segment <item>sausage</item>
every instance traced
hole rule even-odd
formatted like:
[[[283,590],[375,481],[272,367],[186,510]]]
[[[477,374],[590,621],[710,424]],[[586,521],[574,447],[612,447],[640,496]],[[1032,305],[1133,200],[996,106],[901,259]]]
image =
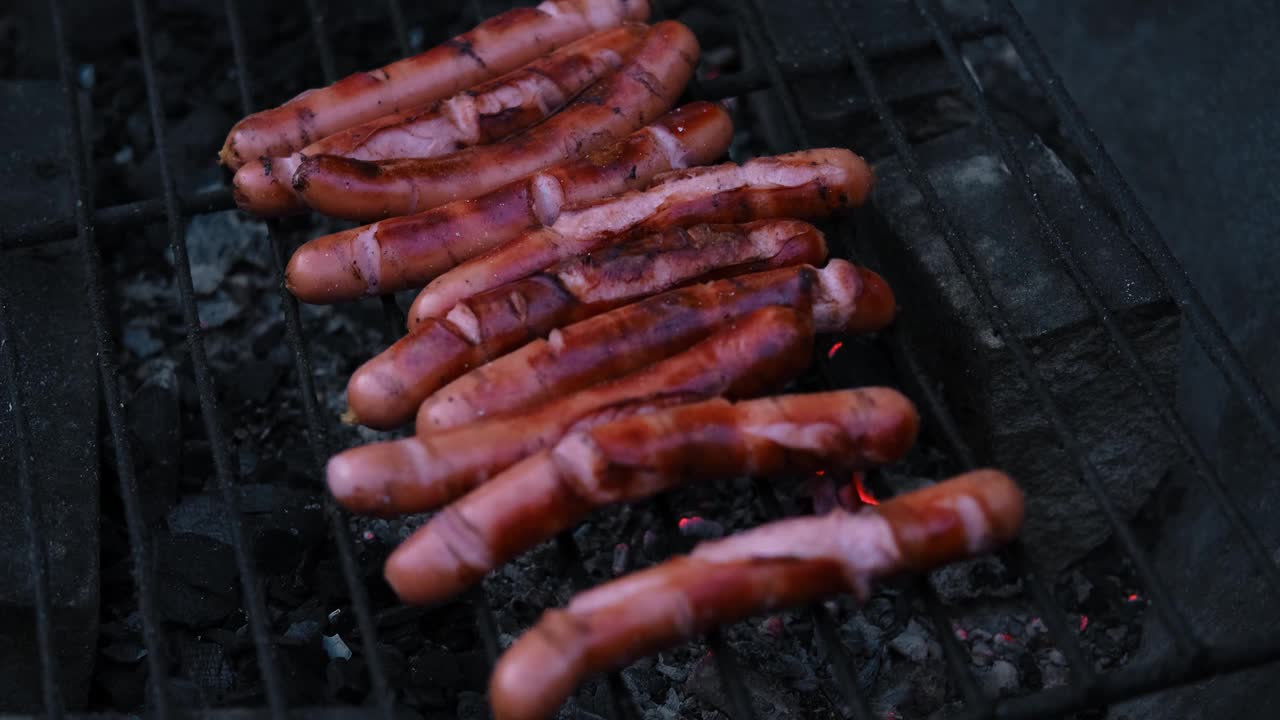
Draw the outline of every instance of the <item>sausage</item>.
[[[501,656],[491,676],[489,696],[496,720],[540,720],[551,715],[588,675],[621,668],[641,658],[680,645],[714,628],[780,609],[798,607],[842,593],[851,593],[859,603],[866,601],[872,584],[886,577],[925,571],[981,554],[1011,541],[1023,526],[1024,495],[1010,477],[996,470],[977,470],[854,513],[838,509],[826,515],[779,520],[733,536],[700,544],[693,552],[578,594],[564,610],[550,609]]]
[[[292,176],[305,156],[330,154],[362,160],[438,157],[470,146],[490,143],[541,121],[557,111],[588,86],[620,67],[648,28],[641,23],[629,23],[597,32],[498,78],[469,89],[434,104],[384,116],[321,139],[290,155],[248,162],[238,169],[233,180],[234,197],[241,210],[261,216],[280,216],[302,212],[306,207],[292,189]]]
[[[433,510],[459,497],[516,462],[557,442],[569,429],[582,429],[632,413],[716,397],[747,398],[779,386],[800,374],[810,363],[813,339],[812,319],[807,313],[772,305],[725,326],[707,339],[676,355],[607,383],[563,396],[510,419],[489,419],[441,433],[357,447],[332,457],[327,466],[328,487],[337,500],[351,512],[382,515]]]
[[[660,172],[713,162],[727,152],[733,133],[732,121],[723,107],[707,102],[694,102],[676,109],[618,142],[528,177],[522,178],[478,198],[456,201],[417,215],[398,217],[318,238],[302,245],[292,257],[285,274],[289,291],[307,303],[330,303],[421,286],[440,273],[512,239],[531,226],[554,222],[564,204],[586,202],[643,186]]]
[[[486,20],[473,29],[420,54],[400,60],[373,71],[355,73],[326,87],[307,90],[281,105],[243,118],[231,129],[218,156],[222,165],[234,171],[253,159],[284,156],[339,131],[382,116],[435,102],[466,88],[512,70],[559,47],[596,31],[628,21],[647,22],[649,10],[648,0],[546,0],[534,8],[517,8]]]
[[[398,159],[369,162],[334,156],[312,156],[303,161],[293,177],[294,187],[307,205],[322,214],[365,222],[392,216],[419,212],[459,199],[477,197],[517,179],[611,143],[652,121],[673,106],[693,74],[700,50],[696,37],[686,26],[673,20],[654,24],[629,59],[618,70],[585,90],[573,103],[544,122],[496,144],[469,148],[438,159]]]
[[[518,412],[553,397],[609,380],[679,351],[708,336],[724,322],[769,305],[783,305],[812,313],[816,332],[841,332],[852,326],[887,323],[892,316],[893,297],[871,297],[872,293],[890,292],[886,284],[871,271],[836,258],[819,270],[807,264],[703,283],[669,291],[552,331],[546,339],[537,339],[516,350],[468,372],[429,396],[418,408],[417,432],[429,433],[475,421],[482,417]]]
[[[378,429],[392,429],[412,419],[417,408],[431,393],[468,370],[561,327],[633,301],[699,279],[710,279],[800,264],[821,264],[826,258],[825,238],[812,224],[791,220],[772,220],[741,226],[696,226],[689,230],[673,229],[590,256],[574,258],[546,272],[475,296],[460,303],[443,319],[429,318],[423,323],[411,323],[411,332],[357,369],[347,385],[348,420]]]
[[[634,415],[565,436],[551,448],[531,456],[441,510],[391,554],[384,569],[385,577],[404,603],[438,602],[462,591],[507,560],[570,527],[593,510],[611,504],[644,499],[689,481],[727,480],[746,474],[766,476],[823,468],[848,470],[897,461],[911,448],[918,430],[918,414],[909,399],[890,388],[862,388],[831,392],[770,397],[733,403],[717,399]]]
[[[814,218],[826,216],[841,208],[863,204],[873,182],[870,167],[854,153],[843,149],[819,149],[751,160],[739,166],[733,163],[682,170],[657,179],[648,188],[604,199],[562,212],[554,224],[526,232],[507,244],[458,266],[433,280],[415,299],[413,317],[440,316],[463,298],[531,274],[570,256],[593,251],[620,237],[651,232],[668,227],[707,223],[729,223],[776,217]]]

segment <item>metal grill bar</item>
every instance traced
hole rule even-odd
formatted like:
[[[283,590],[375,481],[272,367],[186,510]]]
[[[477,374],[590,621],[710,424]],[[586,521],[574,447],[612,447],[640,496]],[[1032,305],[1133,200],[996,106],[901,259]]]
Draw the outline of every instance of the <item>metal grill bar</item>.
[[[388,10],[391,21],[397,40],[402,57],[409,57],[412,53],[412,49],[408,34],[407,25],[400,0],[387,0]]]
[[[1024,196],[1031,205],[1043,234],[1049,240],[1055,257],[1065,268],[1120,352],[1125,364],[1157,412],[1163,424],[1174,437],[1191,462],[1197,477],[1207,488],[1232,529],[1243,543],[1255,566],[1263,573],[1274,592],[1280,593],[1280,571],[1254,530],[1245,519],[1239,505],[1228,495],[1221,479],[1209,462],[1201,446],[1192,437],[1190,431],[1165,395],[1158,391],[1152,374],[1118,324],[1101,293],[1047,214],[1026,167],[1017,156],[1007,136],[1001,132],[994,119],[987,99],[970,72],[960,72],[962,90],[973,106],[992,143],[998,150],[1006,167],[1018,180]],[[938,17],[943,13],[935,0],[913,0],[914,5],[930,28],[945,57],[953,67],[965,67],[957,45],[947,35]]]
[[[344,516],[330,495],[322,491],[324,510],[338,553],[342,575],[349,591],[370,678],[371,694],[384,720],[390,720],[393,714],[391,693],[385,665],[377,647],[375,626],[368,596],[361,582]],[[297,299],[284,287],[285,249],[278,223],[270,220],[267,224],[272,247],[273,268],[278,280],[278,289],[286,322],[286,339],[294,357],[308,430],[308,444],[312,455],[313,471],[321,476],[327,455],[327,438],[318,405],[309,351],[304,338]],[[253,110],[252,95],[248,82],[248,67],[243,30],[236,0],[225,0],[224,4],[237,72],[243,112],[247,115]]]
[[[574,539],[572,530],[566,530],[556,536],[555,543],[562,561],[569,571],[572,590],[575,594],[586,590],[591,587],[591,581],[585,569],[585,562],[578,546]],[[634,701],[621,676],[620,670],[607,672],[607,686],[609,690],[611,715],[615,718],[629,719],[638,716]]]
[[[1054,108],[1066,132],[1071,136],[1093,174],[1099,179],[1131,242],[1162,282],[1167,293],[1176,298],[1191,320],[1192,330],[1201,348],[1211,359],[1240,398],[1244,400],[1266,435],[1274,452],[1280,452],[1280,412],[1246,364],[1218,321],[1190,280],[1180,261],[1171,252],[1151,219],[1068,93],[1060,76],[1054,71],[1020,15],[1007,0],[989,0],[1008,38],[1027,67],[1031,76]]]
[[[920,191],[930,212],[948,247],[984,308],[984,313],[1005,341],[1016,364],[1090,492],[1096,499],[1120,546],[1132,563],[1148,592],[1154,599],[1152,606],[1175,640],[1180,652],[1191,656],[1203,652],[1203,644],[1195,635],[1186,617],[1139,546],[1136,538],[1118,513],[1104,489],[1101,477],[1081,446],[1077,435],[1046,386],[1030,357],[1029,351],[1013,329],[1007,314],[993,294],[989,283],[970,251],[968,239],[964,237],[923,170],[900,124],[883,98],[868,61],[858,45],[857,37],[839,14],[834,12],[829,0],[824,0],[830,20],[840,29],[841,43],[860,81],[876,109],[877,115],[912,182]]]
[[[758,49],[757,56],[764,59],[766,70],[774,84],[775,89],[784,95],[786,101],[782,105],[792,147],[810,147],[808,132],[798,113],[798,104],[788,85],[783,81],[777,58],[777,42],[771,31],[765,29],[763,38],[759,27],[768,27],[760,0],[753,0],[749,5],[754,17],[748,15],[748,5],[743,6],[743,25],[749,39]],[[951,632],[951,625],[936,593],[927,583],[921,581],[917,587],[917,592],[923,599],[931,617],[946,660],[961,690],[962,694],[970,706],[989,707],[968,665],[967,659]],[[849,248],[845,247],[844,252],[849,256]]]
[[[840,680],[836,685],[850,707],[854,720],[871,720],[872,714],[866,698],[861,691],[853,662],[844,643],[839,639],[830,612],[820,603],[812,603],[809,609],[819,636],[831,654],[834,676]],[[779,518],[785,515],[774,486],[758,478],[754,482],[756,493],[769,517]]]
[[[54,47],[58,62],[59,80],[67,107],[70,130],[68,149],[77,236],[87,277],[87,302],[94,334],[103,399],[111,434],[130,549],[131,571],[137,592],[143,643],[146,649],[152,713],[162,720],[170,715],[165,645],[158,629],[152,554],[141,506],[119,384],[119,370],[115,361],[116,347],[108,328],[102,267],[91,220],[93,203],[89,157],[81,132],[82,125],[62,0],[49,0]]]
[[[232,476],[228,445],[219,423],[214,386],[201,331],[186,243],[167,153],[164,119],[151,46],[151,28],[144,0],[133,0],[133,12],[154,139],[164,192],[168,228],[192,363],[202,415],[213,458],[216,476],[226,508],[228,529],[241,581],[243,600],[268,704],[274,718],[285,718],[287,710],[282,681],[268,634],[266,606],[255,567],[248,551],[239,513],[236,489]]]
[[[313,38],[318,48],[321,61],[321,67],[326,83],[333,83],[337,78],[337,74],[335,58],[324,25],[324,16],[322,4],[322,0],[305,0],[312,29]]]
[[[1015,541],[1008,552],[1002,554],[1011,567],[1024,578],[1033,600],[1040,609],[1051,638],[1067,659],[1072,679],[1089,695],[1094,682],[1094,675],[1075,637],[1069,633],[1064,613],[1053,600],[1050,592],[1030,564],[1020,541]],[[926,396],[926,405],[941,428],[950,448],[965,469],[975,469],[977,463],[972,451],[962,439],[953,417],[924,377],[914,350],[906,344],[901,333],[895,330],[891,333],[896,341],[899,356],[905,361],[909,375],[913,377]],[[793,121],[788,123],[788,129],[801,145],[808,145],[806,127]],[[843,255],[853,257],[847,233],[839,232]],[[788,106],[795,106],[795,99],[785,84],[778,88],[787,96]],[[953,642],[949,625],[938,625],[938,632]],[[948,656],[949,661],[959,655],[957,647]],[[982,715],[990,714],[988,706],[978,709]],[[829,2],[825,4],[828,13],[833,13]],[[972,693],[975,687],[969,682],[968,692]]]
[[[48,218],[22,224],[3,230],[0,240],[0,251],[16,248],[31,247],[58,241],[76,236],[77,228],[74,218]],[[92,213],[91,222],[95,227],[104,230],[131,229],[148,225],[163,219],[165,210],[163,197],[145,200],[98,209]],[[188,216],[220,211],[235,207],[231,192],[227,187],[219,187],[179,198],[179,205],[182,215]]]
[[[1076,637],[1069,632],[1064,613],[1054,600],[1047,586],[1032,564],[1020,539],[1016,539],[1002,556],[1023,579],[1033,601],[1040,610],[1042,619],[1055,646],[1064,654],[1074,683],[1089,694],[1096,680],[1091,665],[1086,660]],[[963,438],[954,417],[922,370],[913,350],[906,342],[902,333],[896,329],[891,331],[892,342],[923,396],[924,404],[949,452],[957,459],[964,470],[973,470],[979,466],[972,449]]]
[[[48,718],[62,718],[64,713],[59,684],[51,625],[52,605],[47,558],[34,487],[30,440],[23,395],[19,382],[16,343],[16,339],[9,322],[10,301],[4,285],[0,282],[0,362],[3,366],[3,378],[10,388],[9,406],[14,426],[14,450],[17,456],[17,475],[28,542],[28,560],[32,577],[32,592],[35,608],[35,626],[45,713]]]

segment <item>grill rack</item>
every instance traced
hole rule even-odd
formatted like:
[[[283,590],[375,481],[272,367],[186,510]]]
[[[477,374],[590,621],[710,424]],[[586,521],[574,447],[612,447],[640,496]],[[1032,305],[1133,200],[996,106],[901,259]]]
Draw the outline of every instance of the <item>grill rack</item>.
[[[976,22],[946,19],[936,0],[911,0],[926,29],[872,39],[858,38],[831,0],[823,0],[824,19],[838,30],[843,61],[852,68],[873,111],[994,326],[1000,330],[1028,384],[1108,520],[1122,551],[1142,578],[1157,615],[1175,640],[1176,652],[1157,661],[1099,674],[1091,669],[1050,592],[1016,543],[1004,554],[1041,610],[1052,641],[1068,660],[1072,684],[993,702],[982,694],[951,631],[945,610],[923,579],[917,583],[970,718],[1038,718],[1073,711],[1280,659],[1280,633],[1212,642],[1189,624],[1121,518],[1110,508],[1098,474],[1031,363],[1027,348],[1013,332],[967,248],[969,243],[927,178],[872,70],[869,62],[927,48],[940,50],[997,151],[1030,200],[1043,234],[1173,437],[1273,591],[1280,590],[1280,573],[1169,400],[1156,390],[1155,383],[1039,203],[1034,185],[994,121],[988,103],[960,58],[957,41],[1000,34],[1010,42],[1053,109],[1063,131],[1098,181],[1129,242],[1184,313],[1195,339],[1251,413],[1273,453],[1280,451],[1280,416],[1101,145],[1009,0],[989,0],[990,13]],[[228,515],[252,638],[271,718],[289,715],[266,627],[262,590],[245,547],[227,455],[193,293],[182,218],[234,207],[226,188],[179,197],[165,153],[165,131],[151,53],[148,10],[144,0],[131,0],[163,189],[163,197],[96,210],[92,201],[90,159],[83,138],[62,0],[48,0],[60,78],[70,117],[70,164],[75,216],[2,229],[0,251],[77,236],[88,275],[88,299],[104,399],[124,505],[133,571],[149,664],[151,713],[162,718],[177,714],[165,692],[162,639],[158,626],[152,564],[124,420],[114,339],[108,331],[102,267],[95,229],[137,227],[166,220],[173,251],[200,405]],[[29,437],[4,289],[0,287],[0,369],[9,388],[19,459],[17,470],[32,563],[36,629],[46,718],[65,717],[52,646],[48,571],[34,496]],[[777,54],[777,39],[765,19],[763,0],[735,3],[707,0],[735,16],[754,69],[692,86],[690,93],[709,100],[767,87],[782,95],[786,135],[798,146],[806,145],[807,130]],[[326,494],[325,508],[364,646],[375,712],[388,719],[393,713],[389,683],[376,646],[369,600],[360,581],[343,514]],[[325,426],[318,406],[297,300],[279,283],[288,341],[295,360],[317,474],[328,455]],[[831,618],[819,604],[813,608],[816,631],[832,653],[833,676],[856,719],[872,717],[845,649],[836,640]],[[977,460],[929,382],[917,382],[927,414],[960,465],[973,468]],[[713,633],[711,643],[735,718],[754,718],[732,651]],[[253,108],[244,37],[235,0],[223,0],[244,112]],[[322,0],[307,0],[306,7],[326,82],[337,78],[334,56],[325,32]],[[473,591],[481,640],[490,663],[497,655],[496,627],[480,587]],[[568,533],[556,540],[576,587],[587,583],[576,544]],[[402,55],[411,52],[401,1],[387,0],[388,15]],[[617,673],[609,681],[615,718],[638,715]],[[909,375],[921,380],[920,367],[900,332],[888,333]],[[286,247],[277,223],[268,222],[274,268],[282,280]],[[782,514],[773,486],[758,481],[759,497],[771,517]],[[404,318],[393,298],[383,298],[392,338]],[[850,256],[852,229],[842,220],[834,237],[843,254]],[[477,22],[491,13],[475,0],[468,5]],[[659,514],[672,521],[670,507],[659,497]]]

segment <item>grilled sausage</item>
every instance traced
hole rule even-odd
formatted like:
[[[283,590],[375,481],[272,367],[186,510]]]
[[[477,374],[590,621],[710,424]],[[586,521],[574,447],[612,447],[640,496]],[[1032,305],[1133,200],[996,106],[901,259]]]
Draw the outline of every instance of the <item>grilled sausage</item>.
[[[324,88],[308,90],[277,107],[249,115],[233,126],[219,154],[220,163],[233,170],[262,157],[282,157],[339,131],[382,116],[435,102],[466,88],[512,70],[559,47],[596,31],[628,21],[648,21],[648,0],[546,0],[534,8],[517,8],[486,20],[471,30],[417,55],[400,60],[373,71],[355,73]]]
[[[733,223],[773,217],[823,217],[840,208],[863,203],[872,183],[871,169],[860,157],[845,149],[819,149],[751,160],[739,166],[733,163],[675,171],[656,180],[649,188],[599,200],[561,213],[555,224],[526,232],[510,243],[469,261],[431,281],[414,302],[413,317],[438,317],[464,298],[529,275],[572,255],[590,252],[624,235],[652,232],[662,228],[703,223]]]
[[[772,305],[731,323],[689,349],[613,381],[563,396],[510,419],[491,419],[436,434],[362,446],[337,454],[326,467],[329,488],[340,503],[353,512],[381,515],[430,511],[450,502],[525,457],[549,447],[571,429],[579,430],[635,412],[718,397],[743,398],[762,393],[795,377],[810,364],[814,329],[810,314]]]
[[[456,200],[477,197],[544,168],[609,144],[660,116],[674,105],[693,73],[699,53],[698,41],[687,27],[675,21],[665,21],[652,26],[635,51],[619,70],[590,87],[572,104],[542,123],[494,145],[468,148],[445,157],[367,162],[332,156],[312,156],[302,162],[294,176],[294,186],[306,204],[322,214],[366,222],[382,218],[419,212]]]
[[[236,172],[233,183],[235,199],[240,209],[261,216],[279,216],[297,213],[307,209],[292,188],[292,177],[306,155],[334,155],[367,161],[397,158],[428,158],[449,154],[465,147],[490,143],[546,119],[589,86],[622,65],[648,27],[639,23],[627,23],[620,27],[603,30],[568,45],[503,76],[464,91],[429,106],[390,114],[324,138],[290,155],[248,162]]]
[[[623,667],[644,656],[675,647],[714,628],[780,609],[797,607],[845,592],[864,603],[874,582],[890,576],[925,571],[987,552],[1014,539],[1023,522],[1024,495],[1007,474],[981,469],[893,499],[877,507],[777,521],[740,534],[701,544],[693,552],[578,594],[564,610],[551,609],[500,658],[490,679],[490,699],[496,720],[537,720],[551,716],[586,676]]]
[[[518,412],[556,396],[608,380],[673,354],[708,336],[726,321],[769,305],[784,305],[811,312],[817,332],[837,332],[882,326],[893,317],[894,299],[885,282],[872,272],[835,258],[820,270],[808,264],[719,280],[672,290],[564,327],[465,374],[432,394],[418,409],[417,432],[429,433],[471,422],[483,417]]]
[[[483,293],[460,303],[443,319],[429,318],[423,323],[412,323],[410,333],[357,369],[347,386],[348,421],[388,430],[412,419],[417,408],[431,393],[468,370],[560,327],[697,279],[710,279],[800,264],[821,264],[827,258],[824,236],[810,224],[792,220],[770,220],[743,226],[696,226],[688,231],[675,229],[611,248],[602,253],[568,260],[550,271]]]
[[[585,202],[643,186],[661,172],[713,162],[727,152],[732,136],[732,121],[722,107],[708,102],[694,102],[676,109],[620,141],[531,176],[519,179],[481,197],[449,203],[424,213],[395,218],[318,238],[302,245],[294,254],[286,272],[287,288],[302,300],[313,303],[330,303],[421,286],[440,273],[512,239],[531,226],[555,222],[563,205]]]
[[[467,588],[505,561],[568,528],[597,507],[647,498],[686,482],[728,479],[747,474],[766,476],[825,468],[848,470],[896,461],[908,451],[917,434],[918,416],[910,400],[889,388],[863,388],[834,392],[770,397],[733,403],[717,399],[630,416],[565,436],[550,449],[529,457],[443,509],[393,552],[385,565],[385,577],[405,603],[426,603],[445,599]]]

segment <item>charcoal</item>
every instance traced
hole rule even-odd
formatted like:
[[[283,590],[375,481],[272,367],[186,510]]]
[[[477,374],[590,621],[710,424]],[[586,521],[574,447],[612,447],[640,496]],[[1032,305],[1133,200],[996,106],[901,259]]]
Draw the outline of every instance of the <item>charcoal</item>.
[[[941,656],[941,649],[938,644],[920,624],[913,619],[903,631],[889,642],[889,647],[899,654],[916,662],[922,662],[930,658],[936,659]]]
[[[1057,572],[1109,538],[1110,528],[1068,456],[1052,450],[1058,442],[1052,426],[1024,381],[1004,339],[997,335],[933,221],[921,195],[896,159],[879,162],[871,212],[863,216],[883,270],[904,308],[899,322],[931,382],[939,385],[966,438],[981,460],[1011,472],[1028,492],[1028,515],[1022,537],[1033,559]],[[1020,339],[1030,348],[1035,365],[1071,422],[1121,516],[1130,516],[1141,506],[1173,460],[1175,451],[1140,387],[1118,365],[1107,336],[1044,239],[1027,200],[977,128],[954,132],[919,146],[918,153],[938,193],[972,243],[972,251]],[[1039,196],[1157,380],[1160,390],[1173,391],[1180,328],[1175,306],[1144,273],[1135,252],[1050,149],[1009,121],[1019,155],[1039,188]]]
[[[487,706],[483,695],[479,693],[470,691],[459,692],[456,716],[458,720],[481,720],[488,717]]]
[[[212,104],[204,103],[197,106],[177,122],[169,121],[166,131],[166,148],[172,178],[178,193],[188,194],[219,184],[222,180],[222,170],[210,159],[216,156],[228,129],[236,120]],[[144,197],[157,197],[163,193],[158,155],[152,151],[135,167],[131,178],[133,187]],[[165,97],[174,98],[182,95],[170,92]]]
[[[222,646],[216,643],[202,642],[184,636],[179,644],[179,655],[185,678],[191,682],[198,688],[203,700],[200,704],[217,704],[224,694],[235,686],[235,677],[231,664]]]
[[[202,628],[218,623],[237,607],[239,574],[231,546],[204,536],[191,533],[174,533],[158,544],[160,590],[158,594],[161,613],[170,620],[194,628]]]
[[[94,693],[105,697],[113,707],[134,709],[143,707],[147,690],[147,674],[145,663],[135,663],[124,665],[108,661],[99,662],[94,672]]]
[[[37,712],[42,696],[35,626],[35,608],[28,539],[18,480],[18,456],[11,391],[20,391],[26,418],[35,506],[43,537],[50,593],[52,642],[63,700],[70,710],[85,708],[97,643],[100,592],[98,440],[99,436],[98,377],[93,337],[84,303],[85,273],[75,241],[68,241],[22,251],[5,251],[0,259],[0,283],[8,294],[7,314],[17,365],[17,388],[0,380],[0,539],[0,712]],[[0,199],[0,226],[70,212],[63,156],[67,128],[62,97],[55,83],[0,83],[0,158],[0,179],[6,188]]]
[[[243,365],[236,374],[237,382],[227,388],[230,402],[238,405],[261,406],[267,402],[276,388],[285,369],[274,362],[263,360],[254,360]]]
[[[414,686],[451,689],[461,686],[462,674],[456,655],[444,649],[427,646],[414,655],[410,663],[411,673],[411,682]]]
[[[259,267],[269,267],[269,245],[265,225],[233,210],[195,216],[188,221],[186,238],[194,288],[200,295],[213,295],[221,286],[228,273],[237,262],[247,261]]]
[[[984,690],[991,696],[998,697],[1006,695],[1021,686],[1019,672],[1016,666],[1005,660],[997,660],[988,668],[979,674],[978,679]]]
[[[163,342],[156,338],[146,320],[135,320],[126,325],[122,334],[122,343],[127,351],[138,359],[144,359],[154,356],[165,347]]]
[[[285,638],[302,644],[307,644],[315,642],[320,639],[323,626],[321,622],[313,620],[307,620],[294,623],[286,630]]]
[[[739,678],[748,691],[753,705],[760,718],[786,718],[803,717],[804,713],[792,696],[781,689],[776,680],[745,667],[739,667]],[[723,686],[720,672],[712,655],[707,653],[694,665],[686,682],[686,688],[706,706],[731,714],[731,706]]]
[[[186,497],[171,510],[167,519],[169,530],[174,533],[198,535],[216,541],[229,547],[233,541],[226,514],[226,507],[221,498],[213,495],[196,495]]]

